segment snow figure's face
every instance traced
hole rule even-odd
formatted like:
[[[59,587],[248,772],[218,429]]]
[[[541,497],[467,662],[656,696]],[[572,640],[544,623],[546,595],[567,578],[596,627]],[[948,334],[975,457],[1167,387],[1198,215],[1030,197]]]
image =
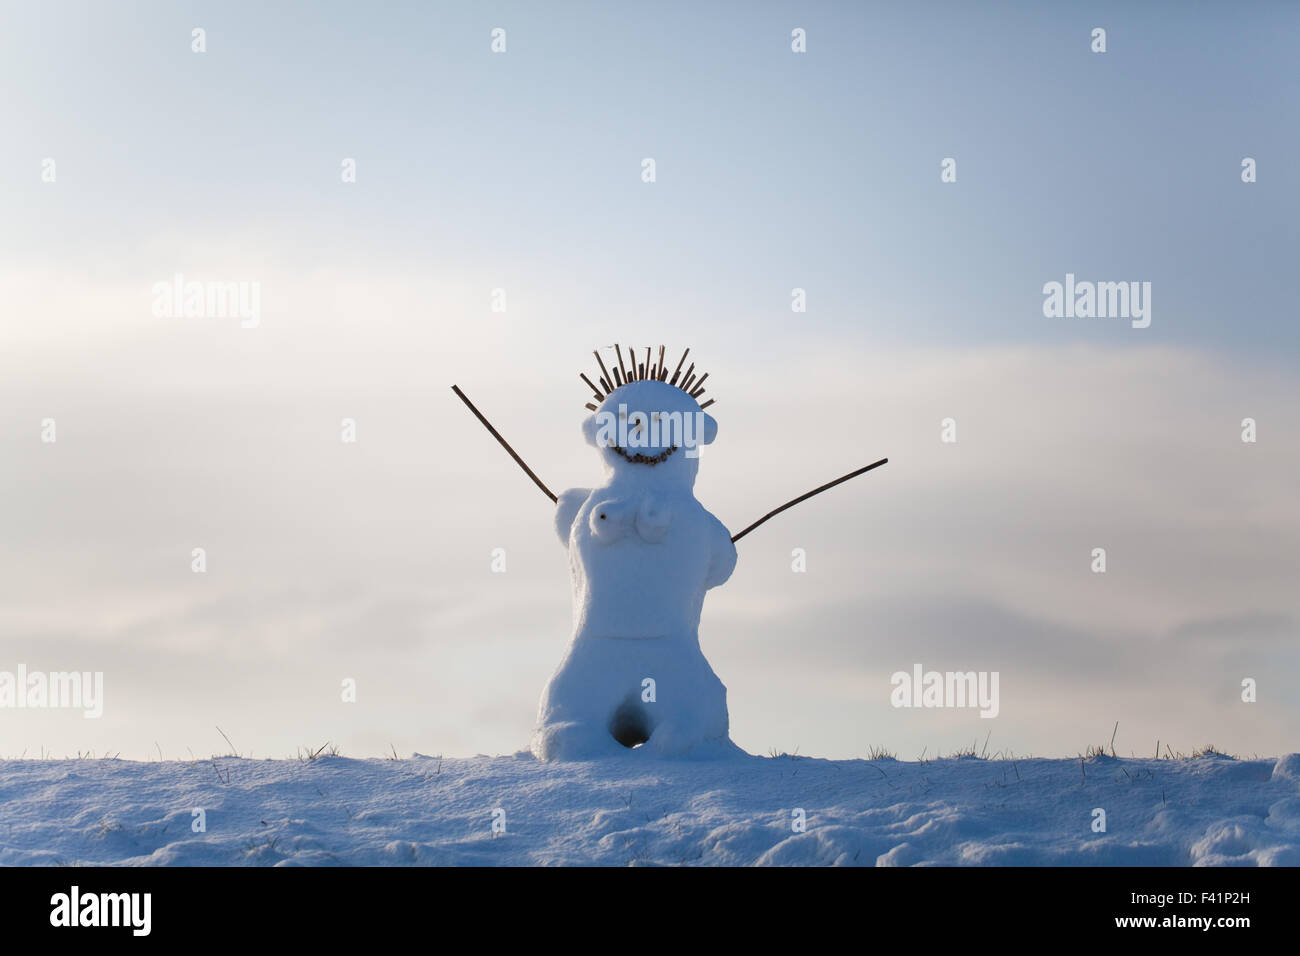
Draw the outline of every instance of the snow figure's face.
[[[583,423],[583,433],[588,442],[599,449],[607,469],[617,474],[659,480],[693,482],[697,472],[700,446],[713,441],[717,431],[717,422],[701,409],[698,403],[681,389],[663,382],[644,380],[630,383],[614,390]]]

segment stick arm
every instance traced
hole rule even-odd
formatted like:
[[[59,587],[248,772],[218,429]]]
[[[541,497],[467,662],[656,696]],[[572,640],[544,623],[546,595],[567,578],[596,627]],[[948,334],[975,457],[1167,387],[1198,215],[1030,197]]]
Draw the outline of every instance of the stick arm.
[[[451,387],[454,392],[509,454],[522,469],[553,503],[557,503],[557,497],[537,476],[460,389],[454,383]]]
[[[730,538],[733,544],[741,538],[771,518],[797,504],[819,493],[883,465],[888,463],[889,459],[885,458],[871,464],[818,487],[784,504],[763,516]]]

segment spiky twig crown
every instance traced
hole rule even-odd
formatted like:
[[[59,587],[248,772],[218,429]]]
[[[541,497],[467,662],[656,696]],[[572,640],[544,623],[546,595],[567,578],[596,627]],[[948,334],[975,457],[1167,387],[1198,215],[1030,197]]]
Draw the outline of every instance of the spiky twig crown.
[[[583,373],[579,373],[581,378],[592,390],[597,400],[601,402],[616,389],[631,382],[643,380],[655,380],[677,386],[693,398],[697,398],[706,391],[702,386],[709,373],[696,376],[694,362],[682,374],[682,367],[691,349],[686,349],[671,376],[664,361],[665,347],[659,346],[657,361],[652,359],[652,347],[647,347],[644,361],[638,365],[634,351],[630,346],[627,353],[632,367],[625,366],[622,351],[618,345],[613,345],[618,363],[611,374],[597,351],[593,352],[601,372],[597,385]],[[716,401],[711,398],[700,406],[702,410]],[[595,412],[598,406],[589,402],[584,407]]]

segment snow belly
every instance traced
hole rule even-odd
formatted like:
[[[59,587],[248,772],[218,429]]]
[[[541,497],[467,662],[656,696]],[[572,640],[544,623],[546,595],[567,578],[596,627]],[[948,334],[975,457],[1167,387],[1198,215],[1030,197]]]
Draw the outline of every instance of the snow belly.
[[[674,528],[661,542],[651,543],[633,535],[608,544],[590,539],[575,542],[571,571],[574,605],[574,636],[634,639],[662,638],[695,641],[706,589],[707,551],[680,532],[685,529]]]

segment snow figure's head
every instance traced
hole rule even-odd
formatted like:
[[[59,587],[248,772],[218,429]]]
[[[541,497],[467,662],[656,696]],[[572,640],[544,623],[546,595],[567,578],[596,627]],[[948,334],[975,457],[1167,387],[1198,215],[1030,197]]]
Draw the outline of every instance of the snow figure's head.
[[[599,449],[607,472],[617,476],[643,481],[693,484],[697,473],[700,447],[713,441],[717,432],[717,422],[704,411],[697,400],[681,388],[663,381],[647,378],[623,385],[610,392],[583,423],[583,433],[588,443]]]

